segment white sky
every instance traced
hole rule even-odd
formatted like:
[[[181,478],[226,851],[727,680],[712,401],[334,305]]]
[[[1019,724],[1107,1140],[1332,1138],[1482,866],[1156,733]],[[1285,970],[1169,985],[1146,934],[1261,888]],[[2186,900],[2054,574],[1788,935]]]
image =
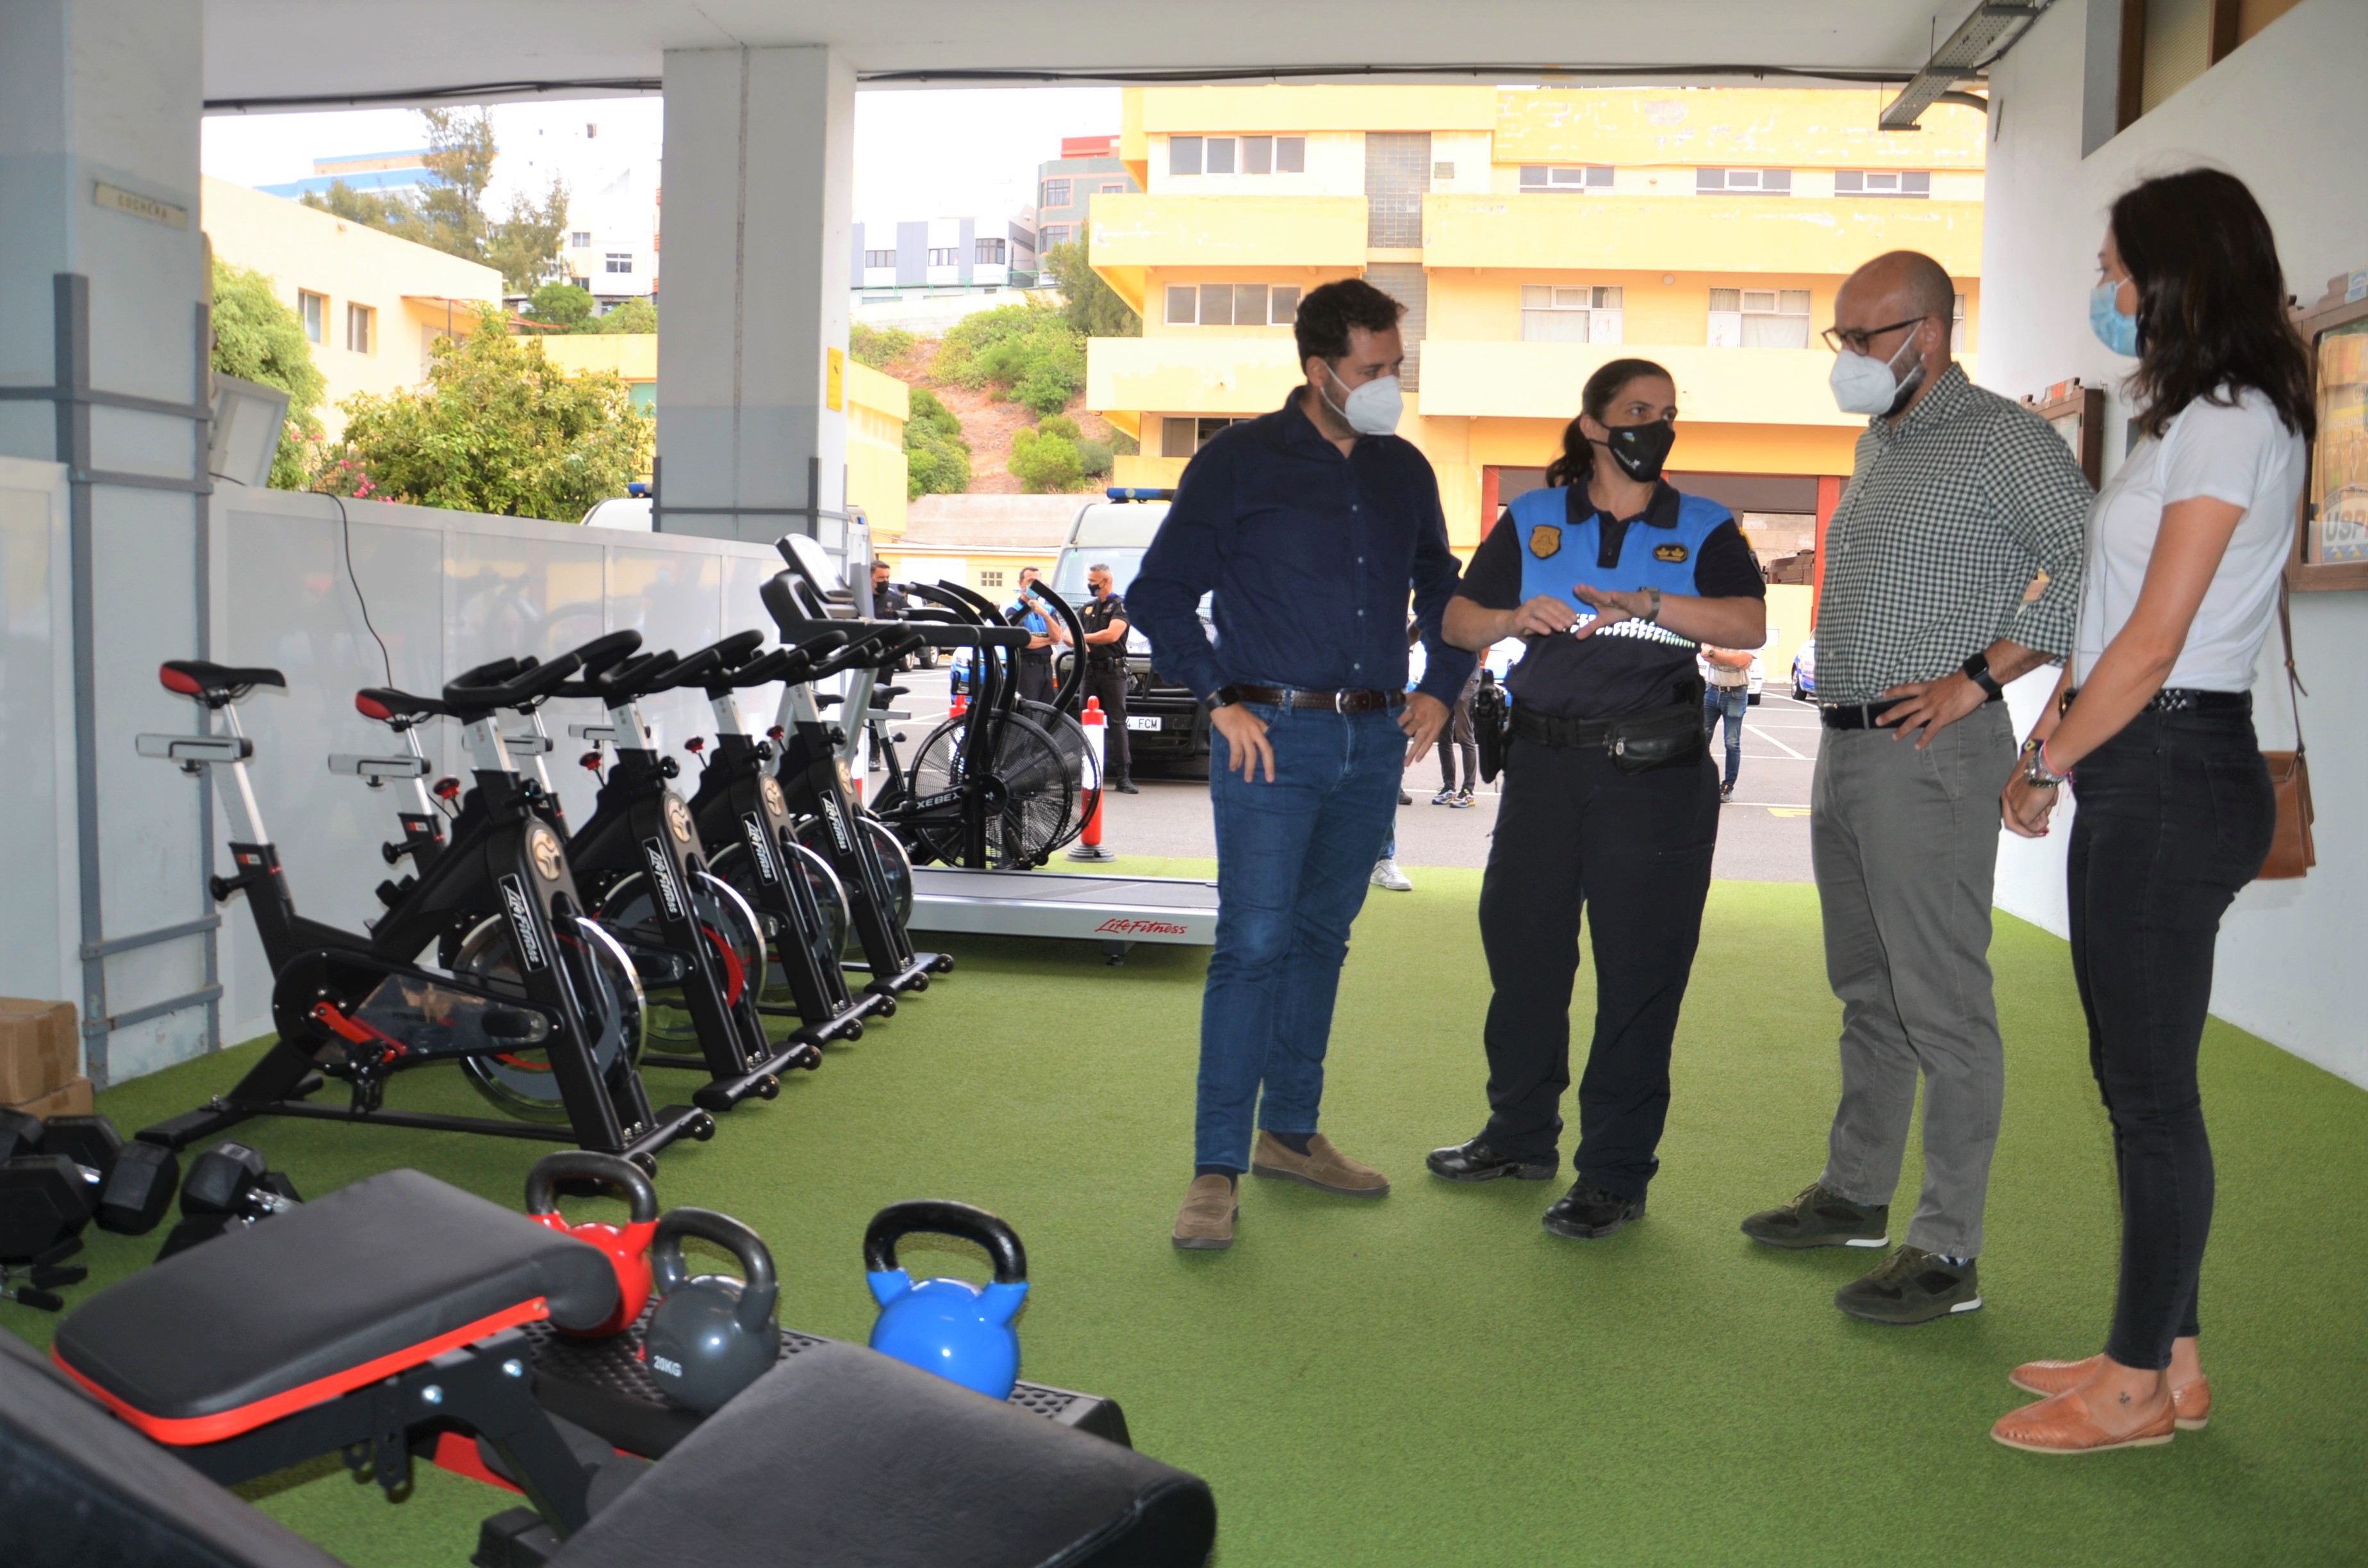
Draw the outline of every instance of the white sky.
[[[934,216],[1002,216],[1032,202],[1037,164],[1057,156],[1062,137],[1114,134],[1121,129],[1118,88],[1030,88],[859,92],[856,117],[856,214],[859,220],[906,221]],[[573,189],[586,186],[570,165],[589,154],[608,163],[655,161],[661,147],[662,106],[655,97],[494,105],[492,111],[502,153],[487,204],[498,214],[518,185],[543,187],[552,158],[532,156],[538,146],[564,148],[556,164]],[[426,144],[419,117],[410,110],[359,109],[319,113],[209,117],[203,124],[202,165],[206,174],[258,187],[306,177],[315,157],[406,150]],[[577,141],[586,122],[600,127],[595,142]]]

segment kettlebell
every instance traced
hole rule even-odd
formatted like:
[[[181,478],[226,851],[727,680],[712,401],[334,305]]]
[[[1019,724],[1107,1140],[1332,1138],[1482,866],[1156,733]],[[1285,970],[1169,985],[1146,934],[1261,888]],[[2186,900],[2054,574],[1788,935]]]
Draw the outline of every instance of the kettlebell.
[[[779,1285],[769,1251],[755,1233],[736,1220],[709,1210],[687,1207],[669,1211],[657,1224],[649,1255],[654,1284],[660,1299],[643,1336],[643,1356],[652,1379],[667,1399],[706,1414],[716,1410],[778,1362],[781,1351],[776,1309]],[[746,1279],[711,1275],[689,1277],[681,1244],[685,1236],[697,1236],[723,1245],[734,1255]]]
[[[642,1168],[617,1155],[573,1150],[549,1154],[529,1169],[525,1187],[525,1212],[541,1224],[598,1247],[607,1256],[617,1277],[620,1304],[612,1313],[593,1328],[566,1331],[581,1338],[611,1337],[638,1319],[653,1292],[652,1267],[647,1255],[659,1221],[659,1202],[653,1185]],[[589,1180],[622,1192],[630,1201],[629,1221],[623,1228],[599,1221],[571,1225],[557,1210],[558,1184],[568,1179]]]
[[[863,1238],[868,1283],[882,1310],[869,1339],[871,1348],[1000,1401],[1008,1397],[1019,1378],[1019,1344],[1012,1321],[1028,1294],[1026,1256],[1020,1240],[1003,1220],[976,1207],[949,1200],[917,1199],[893,1203],[875,1215]],[[994,1262],[994,1282],[983,1288],[959,1278],[940,1278],[915,1282],[895,1261],[897,1241],[916,1233],[945,1234],[975,1242],[986,1250]]]

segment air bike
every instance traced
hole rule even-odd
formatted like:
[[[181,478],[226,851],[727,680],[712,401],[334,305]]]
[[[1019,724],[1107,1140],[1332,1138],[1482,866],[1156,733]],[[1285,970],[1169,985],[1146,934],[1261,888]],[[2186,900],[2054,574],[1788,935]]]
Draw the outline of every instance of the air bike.
[[[968,712],[941,725],[922,743],[908,771],[893,766],[871,821],[894,830],[914,855],[911,930],[1051,937],[1094,941],[1114,965],[1138,942],[1206,947],[1214,941],[1218,886],[1211,881],[1046,872],[1035,869],[1081,827],[1099,783],[1065,706],[1074,701],[1083,675],[1074,666],[1064,676],[1053,708],[1018,702],[1012,667],[1028,633],[1002,624],[993,605],[952,583],[910,590],[933,608],[898,623],[850,620],[837,568],[814,541],[792,534],[777,542],[790,568],[763,585],[762,597],[788,645],[830,627],[912,631],[941,648],[973,648],[975,687]],[[875,680],[894,660],[873,655],[857,665],[844,701],[849,733],[871,712]],[[783,699],[783,723],[793,734],[792,703],[799,703],[811,737],[802,756],[826,756],[832,738],[811,698],[793,690]],[[1076,614],[1040,582],[1036,588],[1080,637]]]
[[[433,698],[380,689],[361,697],[413,722],[443,715],[461,722],[476,784],[475,812],[456,822],[450,842],[416,855],[418,870],[368,936],[308,920],[296,912],[245,768],[254,748],[239,727],[234,704],[260,686],[285,689],[278,670],[170,661],[159,672],[165,688],[199,703],[206,733],[139,736],[141,755],[179,762],[191,774],[206,765],[228,768],[245,835],[230,845],[235,873],[211,882],[218,903],[244,892],[274,974],[272,1010],[278,1040],[230,1093],[143,1131],[143,1139],[179,1149],[260,1114],[546,1140],[654,1163],[655,1153],[679,1137],[712,1138],[714,1118],[696,1105],[652,1110],[636,1067],[643,1041],[643,1000],[629,955],[593,918],[572,874],[561,835],[543,815],[544,791],[514,770],[496,724],[496,713],[550,695],[578,670],[572,653],[500,679],[472,670]],[[381,1104],[387,1079],[398,1071],[456,1061],[470,1082],[514,1119],[503,1120],[390,1109]],[[347,1084],[351,1103],[343,1108],[312,1100],[328,1076]],[[418,962],[421,953],[449,945],[457,930],[456,960],[447,969]],[[219,711],[229,733],[209,733]]]

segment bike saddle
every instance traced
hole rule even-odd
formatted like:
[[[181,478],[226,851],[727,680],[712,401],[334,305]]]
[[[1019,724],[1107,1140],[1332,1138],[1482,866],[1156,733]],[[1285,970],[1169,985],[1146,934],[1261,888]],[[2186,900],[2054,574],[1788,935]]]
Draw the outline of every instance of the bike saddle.
[[[390,687],[370,687],[357,691],[354,700],[356,710],[367,718],[386,723],[399,733],[430,718],[454,714],[455,710],[440,699],[410,693]]]
[[[258,666],[229,666],[199,660],[165,661],[159,668],[159,679],[166,690],[198,699],[211,709],[220,709],[245,698],[256,686],[285,689],[286,680],[279,670]]]
[[[496,661],[466,672],[445,685],[442,699],[454,717],[474,721],[497,710],[517,708],[557,693],[579,669],[578,657],[571,652],[542,664],[531,659]]]

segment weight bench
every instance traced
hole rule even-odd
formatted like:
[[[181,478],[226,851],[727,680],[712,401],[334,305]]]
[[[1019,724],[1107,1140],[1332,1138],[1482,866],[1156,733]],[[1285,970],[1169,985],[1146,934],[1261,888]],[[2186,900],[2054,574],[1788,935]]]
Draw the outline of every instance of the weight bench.
[[[332,1561],[219,1488],[335,1450],[394,1492],[415,1456],[473,1439],[488,1472],[510,1480],[534,1506],[486,1520],[474,1560],[485,1568],[636,1568],[697,1554],[774,1562],[790,1542],[802,1564],[1196,1568],[1214,1541],[1214,1504],[1204,1483],[1119,1446],[981,1396],[857,1346],[825,1343],[789,1358],[650,1465],[537,1404],[526,1324],[589,1329],[615,1309],[615,1275],[597,1249],[413,1171],[364,1180],[261,1225],[183,1254],[96,1296],[61,1323],[50,1369],[0,1335],[0,1529],[12,1568],[74,1563],[319,1565]]]

